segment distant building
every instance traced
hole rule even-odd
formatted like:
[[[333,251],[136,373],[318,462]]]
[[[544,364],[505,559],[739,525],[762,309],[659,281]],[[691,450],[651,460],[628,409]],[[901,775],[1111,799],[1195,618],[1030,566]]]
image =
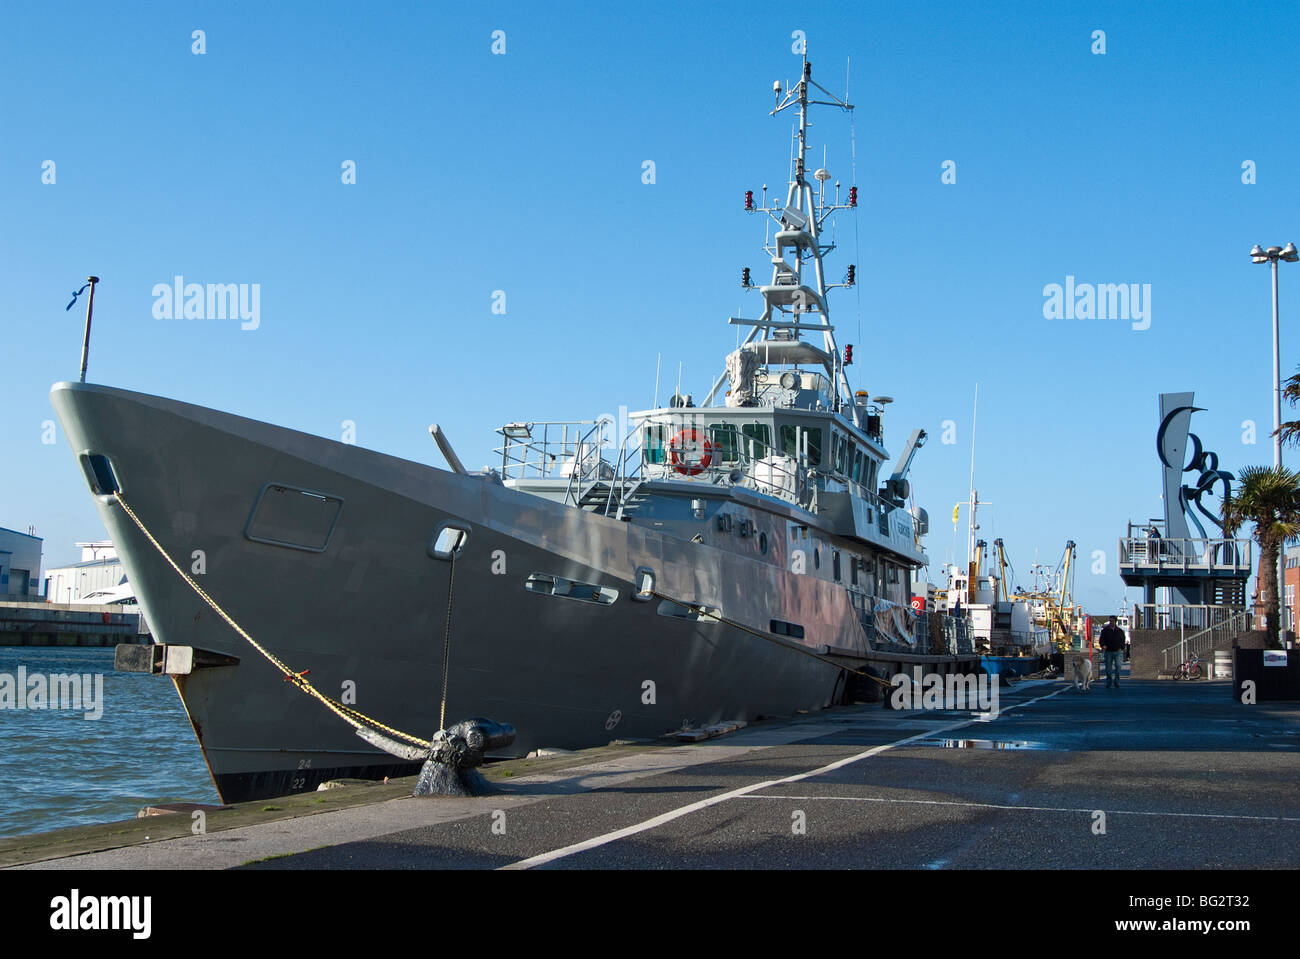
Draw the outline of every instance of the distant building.
[[[0,599],[18,600],[38,600],[41,581],[42,538],[0,527]]]
[[[90,594],[113,589],[126,581],[126,575],[112,542],[88,542],[75,544],[82,549],[82,561],[72,565],[51,569],[46,578],[46,597],[49,602],[60,603],[77,603],[85,601]]]
[[[1284,627],[1290,629],[1295,629],[1297,609],[1297,596],[1300,592],[1300,545],[1286,547],[1283,585]]]
[[[74,545],[82,550],[81,562],[117,558],[117,552],[111,541],[97,541],[95,542],[79,542]]]

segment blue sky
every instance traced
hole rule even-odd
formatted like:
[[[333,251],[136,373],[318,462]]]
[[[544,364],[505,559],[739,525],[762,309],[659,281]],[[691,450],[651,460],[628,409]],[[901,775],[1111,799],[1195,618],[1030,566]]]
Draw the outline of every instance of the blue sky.
[[[496,4],[470,12],[433,4],[6,4],[0,11],[0,228],[5,403],[0,422],[0,525],[44,535],[47,567],[78,558],[72,542],[105,535],[65,441],[41,443],[51,383],[77,377],[83,312],[63,308],[89,272],[99,275],[89,379],[218,408],[337,439],[350,419],[359,445],[442,466],[426,427],[438,420],[472,469],[492,460],[493,428],[508,420],[586,418],[650,405],[658,354],[669,383],[683,364],[683,390],[702,397],[736,340],[727,316],[760,308],[738,285],[741,266],[766,276],[762,221],[741,211],[744,189],[785,189],[791,114],[770,118],[772,80],[797,77],[792,32],[805,30],[815,78],[842,95],[848,58],[854,115],[816,114],[810,140],[847,189],[853,131],[860,211],[839,217],[830,278],[855,261],[860,290],[831,295],[838,340],[855,344],[852,386],[892,395],[885,436],[895,456],[916,424],[931,434],[912,471],[917,501],[933,518],[928,548],[936,566],[965,545],[947,519],[968,491],[972,391],[980,383],[976,470],[986,539],[1002,536],[1024,581],[1034,559],[1055,564],[1068,538],[1080,545],[1076,598],[1101,612],[1121,601],[1114,549],[1126,523],[1161,511],[1154,441],[1159,391],[1196,390],[1194,429],[1229,469],[1271,461],[1271,333],[1268,270],[1249,263],[1250,246],[1300,240],[1294,84],[1297,18],[1203,4],[989,4],[958,12],[946,4],[750,4]],[[180,274],[189,282],[260,284],[260,328],[229,320],[155,319],[152,289]],[[1043,288],[1071,276],[1078,282],[1151,284],[1150,329],[1117,319],[1045,320]],[[1300,266],[1282,266],[1282,375],[1300,365],[1291,321],[1300,305]],[[491,313],[493,290],[506,291],[506,315]],[[341,184],[341,163],[356,162],[356,184]],[[506,54],[491,53],[493,30],[505,31]],[[1105,55],[1092,54],[1094,30],[1105,30]],[[1259,424],[1255,445],[1243,442],[1245,420]],[[1093,550],[1105,551],[1105,573],[1092,574]],[[192,31],[202,29],[207,52],[192,53]],[[941,443],[944,420],[955,422],[955,444]],[[947,160],[956,163],[956,184],[940,182]],[[643,161],[655,162],[655,183],[642,183]],[[42,183],[44,161],[55,161],[55,183]],[[1255,164],[1256,183],[1242,183],[1244,161]]]

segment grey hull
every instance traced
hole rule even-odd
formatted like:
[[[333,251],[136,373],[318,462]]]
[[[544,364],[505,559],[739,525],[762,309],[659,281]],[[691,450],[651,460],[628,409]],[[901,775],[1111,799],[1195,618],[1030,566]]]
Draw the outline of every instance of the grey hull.
[[[101,386],[61,383],[50,394],[75,453],[107,456],[127,502],[164,547],[241,626],[328,696],[355,697],[355,707],[385,724],[425,738],[438,728],[444,649],[450,615],[447,722],[481,715],[516,726],[518,754],[543,746],[579,748],[622,738],[654,737],[684,725],[780,715],[826,706],[838,689],[840,670],[789,648],[797,641],[764,639],[728,625],[661,615],[659,601],[633,601],[634,570],[653,569],[656,591],[710,607],[762,633],[773,618],[805,624],[804,647],[846,649],[861,644],[860,630],[841,588],[789,572],[778,562],[719,549],[552,502],[490,482],[200,407]],[[209,608],[156,552],[111,496],[94,496],[158,643],[192,646],[240,658],[238,665],[196,670],[176,683],[217,786],[227,801],[299,791],[339,774],[377,776],[411,769],[360,740],[349,725],[299,691]],[[256,541],[248,536],[255,505],[268,484],[311,491],[342,502],[322,552]],[[532,592],[523,584],[535,572],[617,590],[617,600],[608,605]],[[453,563],[430,554],[434,533],[449,522],[469,533]]]

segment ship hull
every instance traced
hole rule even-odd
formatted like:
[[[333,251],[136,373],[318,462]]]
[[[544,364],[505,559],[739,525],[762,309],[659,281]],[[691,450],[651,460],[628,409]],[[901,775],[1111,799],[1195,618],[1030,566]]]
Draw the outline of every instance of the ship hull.
[[[841,686],[840,670],[793,648],[843,647],[858,628],[842,592],[751,556],[737,555],[516,491],[481,477],[462,475],[208,409],[106,387],[58,383],[50,395],[75,453],[107,457],[123,498],[164,549],[240,627],[294,671],[306,670],[315,687],[387,725],[427,739],[440,725],[446,656],[446,722],[482,715],[516,727],[515,755],[541,747],[583,748],[621,738],[651,738],[682,727],[792,713],[829,704]],[[300,692],[187,585],[110,494],[94,497],[158,644],[184,645],[239,659],[235,665],[198,668],[174,679],[217,787],[226,802],[309,790],[329,777],[401,775],[416,768],[372,747],[318,701]],[[637,568],[652,569],[657,593],[721,610],[728,622],[700,622],[664,614],[659,600],[632,599]],[[617,597],[605,604],[540,592],[526,584],[536,574],[589,584]],[[266,515],[263,499],[287,492],[327,505],[329,516]],[[759,636],[773,618],[807,623],[806,641]],[[453,559],[436,556],[435,534],[449,524],[466,532]]]

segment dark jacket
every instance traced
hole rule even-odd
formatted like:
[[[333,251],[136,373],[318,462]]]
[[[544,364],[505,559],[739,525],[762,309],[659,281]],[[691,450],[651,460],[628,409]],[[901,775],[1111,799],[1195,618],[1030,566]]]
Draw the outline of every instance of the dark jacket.
[[[1099,643],[1102,649],[1108,651],[1123,651],[1125,644],[1125,635],[1122,629],[1116,625],[1108,624],[1102,629],[1099,638]]]

